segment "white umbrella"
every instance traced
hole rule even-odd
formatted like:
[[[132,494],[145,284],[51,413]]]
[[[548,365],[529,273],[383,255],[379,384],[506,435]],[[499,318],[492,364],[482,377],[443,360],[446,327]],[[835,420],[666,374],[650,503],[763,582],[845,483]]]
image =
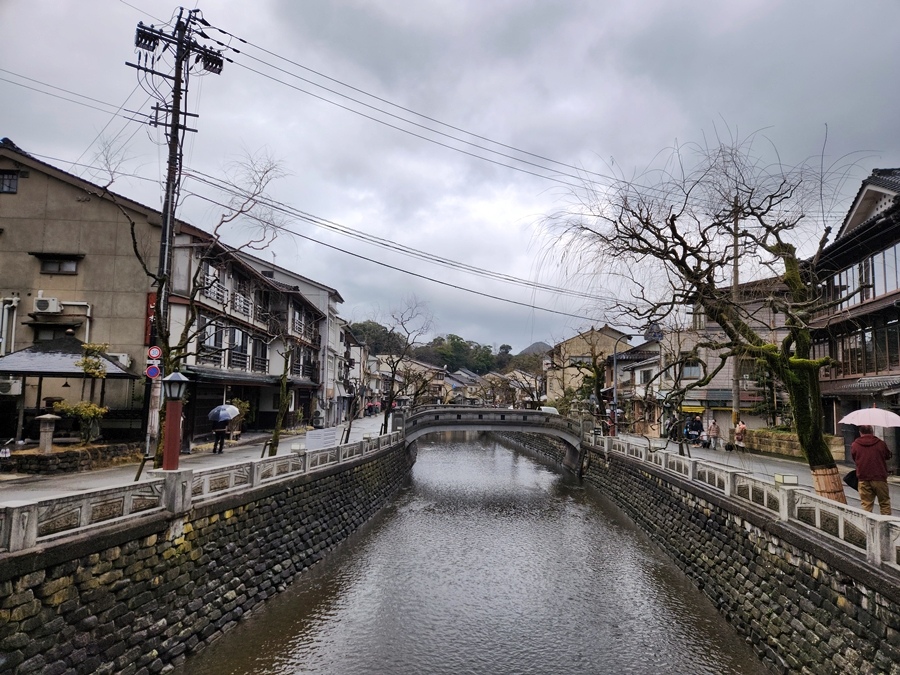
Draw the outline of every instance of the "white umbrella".
[[[875,407],[858,409],[850,413],[838,421],[842,424],[849,424],[858,426],[862,425],[884,427],[900,427],[900,416],[888,410]]]
[[[208,419],[212,421],[227,421],[237,417],[240,413],[239,409],[232,405],[224,404],[216,407],[211,410],[208,415]]]

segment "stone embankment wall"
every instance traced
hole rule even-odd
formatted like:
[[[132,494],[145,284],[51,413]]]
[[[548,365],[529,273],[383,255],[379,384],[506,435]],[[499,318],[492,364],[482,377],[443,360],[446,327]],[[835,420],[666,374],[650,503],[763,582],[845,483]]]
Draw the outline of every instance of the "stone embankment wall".
[[[559,469],[563,468],[567,450],[566,444],[562,441],[553,437],[519,432],[491,432],[502,439],[505,445],[532,453],[536,452],[548,459]]]
[[[58,541],[54,545],[0,556],[0,673],[58,675],[104,673],[146,674],[168,670],[223,635],[262,602],[282,589],[375,514],[397,490],[409,473],[416,456],[401,444],[354,462],[203,503],[182,516],[160,513],[124,526]]]
[[[865,559],[831,545],[825,538],[737,502],[622,455],[588,449],[583,478],[609,496],[631,516],[712,601],[725,618],[754,645],[763,663],[775,673],[900,673],[900,578],[895,571],[867,563]],[[537,439],[529,445],[537,452],[543,452]]]
[[[85,471],[139,460],[143,454],[143,443],[122,443],[118,444],[78,447],[64,449],[56,448],[50,453],[42,453],[37,449],[30,449],[26,451],[16,451],[8,458],[0,458],[0,472],[5,472],[47,475]]]

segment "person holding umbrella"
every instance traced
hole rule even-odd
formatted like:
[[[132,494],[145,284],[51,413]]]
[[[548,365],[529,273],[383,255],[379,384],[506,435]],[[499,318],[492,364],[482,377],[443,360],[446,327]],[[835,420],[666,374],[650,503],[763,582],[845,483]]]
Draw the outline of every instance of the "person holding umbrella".
[[[229,421],[240,414],[239,409],[235,406],[227,404],[223,404],[212,409],[208,415],[208,419],[213,422],[212,426],[214,437],[213,454],[223,454],[226,434]]]
[[[869,512],[873,512],[874,502],[877,497],[881,515],[891,515],[890,495],[887,480],[887,462],[892,456],[884,441],[873,435],[873,427],[866,425],[859,425],[860,436],[851,444],[851,453],[856,466],[856,470],[858,481],[858,490],[862,508]]]

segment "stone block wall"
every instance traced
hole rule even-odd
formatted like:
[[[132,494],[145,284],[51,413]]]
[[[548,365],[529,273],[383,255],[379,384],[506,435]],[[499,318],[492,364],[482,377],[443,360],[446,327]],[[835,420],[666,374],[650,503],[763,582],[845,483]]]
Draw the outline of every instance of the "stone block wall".
[[[535,452],[548,459],[560,469],[564,468],[564,460],[566,456],[567,448],[564,442],[551,436],[547,436],[517,432],[492,432],[498,437],[503,439],[504,444],[529,452]]]
[[[118,527],[107,527],[88,536],[72,537],[49,546],[0,557],[0,673],[62,675],[123,673],[137,675],[168,671],[227,632],[265,600],[280,591],[375,514],[397,490],[409,473],[416,456],[399,444],[355,462],[200,504],[184,515],[158,514]]]
[[[54,448],[54,452],[45,454],[36,448],[27,450],[14,450],[9,458],[0,458],[0,472],[7,472],[46,475],[84,471],[110,466],[120,463],[139,461],[143,454],[143,443],[122,443],[109,445],[66,448],[68,449]]]
[[[764,664],[774,672],[819,674],[842,673],[900,673],[900,575],[888,568],[878,568],[846,550],[832,546],[825,537],[782,521],[714,492],[617,453],[605,454],[589,447],[585,462],[584,479],[613,499],[656,542],[710,600],[737,631],[752,643]]]
[[[746,433],[745,444],[748,449],[765,454],[771,454],[801,458],[805,458],[796,435],[796,434],[759,429],[753,430],[748,429]],[[842,437],[826,436],[826,440],[833,458],[837,461],[844,461],[844,442]]]

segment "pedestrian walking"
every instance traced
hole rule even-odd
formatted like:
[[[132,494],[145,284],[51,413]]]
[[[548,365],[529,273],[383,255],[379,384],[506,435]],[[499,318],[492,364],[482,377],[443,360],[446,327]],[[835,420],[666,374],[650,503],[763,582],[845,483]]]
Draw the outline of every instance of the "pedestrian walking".
[[[213,428],[214,437],[213,454],[223,454],[225,441],[229,420],[225,419],[221,419],[213,422],[212,428]]]
[[[703,431],[703,425],[701,417],[698,415],[688,423],[686,430],[686,434],[692,445],[696,446],[700,444]]]
[[[851,444],[851,453],[856,466],[856,470],[858,481],[858,490],[862,507],[865,511],[872,512],[877,497],[881,515],[891,515],[890,495],[887,480],[887,462],[892,456],[884,441],[874,435],[872,427],[865,425],[858,426],[860,436]]]
[[[718,445],[720,434],[720,429],[714,418],[710,424],[707,430],[707,437],[709,441],[711,449],[716,450],[718,449]]]
[[[746,431],[746,426],[744,422],[739,419],[735,427],[734,438],[734,445],[739,448],[744,447],[744,442]]]
[[[669,416],[669,419],[667,425],[667,434],[668,440],[673,441],[678,441],[678,422],[677,418],[674,413]]]

